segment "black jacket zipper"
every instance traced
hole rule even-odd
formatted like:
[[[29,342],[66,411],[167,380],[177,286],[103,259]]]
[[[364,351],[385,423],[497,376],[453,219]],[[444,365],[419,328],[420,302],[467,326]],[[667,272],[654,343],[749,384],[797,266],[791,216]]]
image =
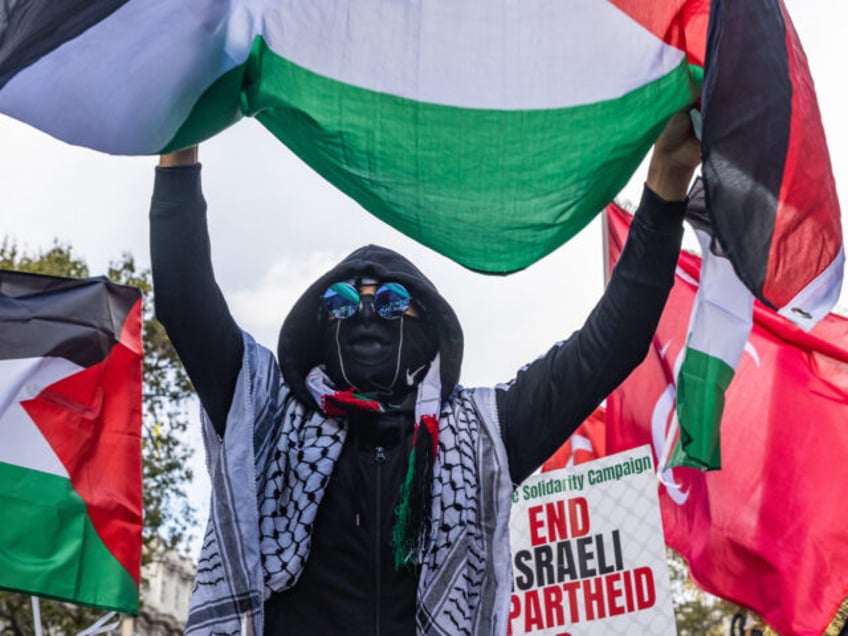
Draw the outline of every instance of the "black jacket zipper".
[[[375,535],[375,606],[376,616],[375,632],[376,636],[380,636],[381,632],[381,557],[382,535],[382,521],[381,517],[382,497],[381,491],[382,479],[382,466],[386,459],[384,449],[381,445],[375,448],[376,478],[375,516],[376,520],[375,526],[376,530]]]

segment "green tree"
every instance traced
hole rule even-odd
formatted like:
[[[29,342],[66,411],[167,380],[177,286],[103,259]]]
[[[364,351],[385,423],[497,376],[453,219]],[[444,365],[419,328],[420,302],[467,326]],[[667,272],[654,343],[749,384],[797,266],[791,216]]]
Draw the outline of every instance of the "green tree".
[[[144,349],[142,398],[143,404],[142,442],[143,462],[144,515],[143,536],[145,561],[155,549],[183,547],[194,525],[194,509],[189,501],[186,489],[193,477],[189,464],[192,451],[184,442],[186,430],[189,425],[186,402],[193,393],[193,388],[161,324],[154,318],[150,270],[139,270],[132,255],[125,254],[110,265],[107,276],[113,281],[139,288],[143,292],[142,324]],[[71,246],[57,242],[49,249],[33,255],[25,253],[7,238],[0,243],[0,268],[50,275],[83,278],[90,275],[86,262],[74,254]],[[46,600],[41,603],[42,623],[62,633],[75,633],[89,626],[103,612]],[[34,633],[30,597],[7,592],[0,592],[0,635],[29,636]]]
[[[666,549],[674,604],[675,620],[679,636],[724,636],[728,634],[728,628],[734,615],[746,611],[737,605],[711,595],[699,588],[691,578],[686,561],[674,551]]]

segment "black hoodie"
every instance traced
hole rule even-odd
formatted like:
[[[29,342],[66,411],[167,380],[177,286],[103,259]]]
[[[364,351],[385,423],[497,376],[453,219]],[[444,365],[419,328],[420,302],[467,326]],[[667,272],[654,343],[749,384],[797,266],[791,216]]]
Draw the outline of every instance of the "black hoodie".
[[[350,438],[343,449],[315,523],[312,552],[299,582],[292,590],[274,595],[266,604],[266,632],[282,634],[413,634],[417,577],[410,569],[394,570],[390,539],[400,486],[406,471],[412,433],[414,400],[408,400],[406,409],[385,414],[353,413],[348,419]],[[322,293],[334,282],[361,277],[402,283],[426,310],[426,319],[434,324],[441,361],[440,372],[444,399],[458,383],[463,347],[462,332],[454,311],[432,284],[412,263],[394,251],[373,245],[359,248],[312,284],[295,304],[282,325],[277,353],[285,381],[301,402],[315,406],[306,386],[305,375],[322,361],[324,330],[319,310]]]
[[[323,324],[319,314],[320,300],[324,291],[333,283],[359,277],[368,277],[383,282],[390,281],[402,283],[426,310],[426,318],[434,325],[438,340],[443,398],[447,397],[459,381],[463,349],[463,337],[461,327],[452,308],[436,289],[435,285],[420,272],[409,260],[392,250],[374,245],[369,245],[356,250],[311,285],[294,305],[281,327],[278,348],[278,358],[286,383],[302,402],[315,405],[305,385],[305,376],[314,367],[323,363]]]
[[[392,516],[411,441],[412,415],[411,409],[382,414],[356,414],[349,417],[349,434],[315,521],[311,553],[300,580],[291,591],[272,595],[265,605],[267,634],[413,634],[417,577],[409,570],[394,571],[389,544]],[[518,483],[548,457],[645,355],[671,286],[682,233],[683,204],[665,202],[646,189],[624,250],[605,293],[582,329],[519,372],[514,381],[496,392],[498,412],[513,481]],[[200,189],[199,166],[159,169],[151,209],[151,249],[157,316],[163,322],[219,435],[223,431],[243,353],[242,337],[215,282],[211,265],[203,199]],[[318,309],[320,295],[330,283],[362,275],[404,283],[423,303],[438,332],[443,395],[446,399],[458,380],[462,355],[462,334],[454,312],[429,281],[408,260],[385,248],[370,246],[359,249],[308,288],[282,325],[278,353],[285,380],[303,403],[313,405],[303,380],[306,373],[321,361],[322,341]]]

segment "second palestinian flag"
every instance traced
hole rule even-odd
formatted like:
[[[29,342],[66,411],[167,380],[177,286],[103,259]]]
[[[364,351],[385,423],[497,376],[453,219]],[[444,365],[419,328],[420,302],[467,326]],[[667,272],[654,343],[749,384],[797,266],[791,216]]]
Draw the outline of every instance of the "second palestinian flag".
[[[0,271],[0,506],[4,519],[0,527],[0,587],[130,613],[137,613],[142,527],[141,472],[141,292],[100,278],[77,280]]]

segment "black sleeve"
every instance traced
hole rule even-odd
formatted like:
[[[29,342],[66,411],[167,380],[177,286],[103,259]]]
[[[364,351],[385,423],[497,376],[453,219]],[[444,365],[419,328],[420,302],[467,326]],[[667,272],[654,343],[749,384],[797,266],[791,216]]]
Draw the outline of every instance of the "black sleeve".
[[[554,452],[611,391],[615,389],[645,357],[672,285],[683,232],[682,225],[686,202],[666,202],[646,187],[622,253],[603,295],[583,326],[566,341],[553,347],[547,354],[521,370],[513,382],[497,391],[497,404],[513,482],[520,483]]]
[[[241,332],[231,315],[213,274],[206,218],[206,204],[201,191],[200,164],[157,169],[150,213],[150,244],[156,316],[164,326],[180,357],[204,407],[219,435],[223,436],[227,416],[242,360],[243,344]]]

